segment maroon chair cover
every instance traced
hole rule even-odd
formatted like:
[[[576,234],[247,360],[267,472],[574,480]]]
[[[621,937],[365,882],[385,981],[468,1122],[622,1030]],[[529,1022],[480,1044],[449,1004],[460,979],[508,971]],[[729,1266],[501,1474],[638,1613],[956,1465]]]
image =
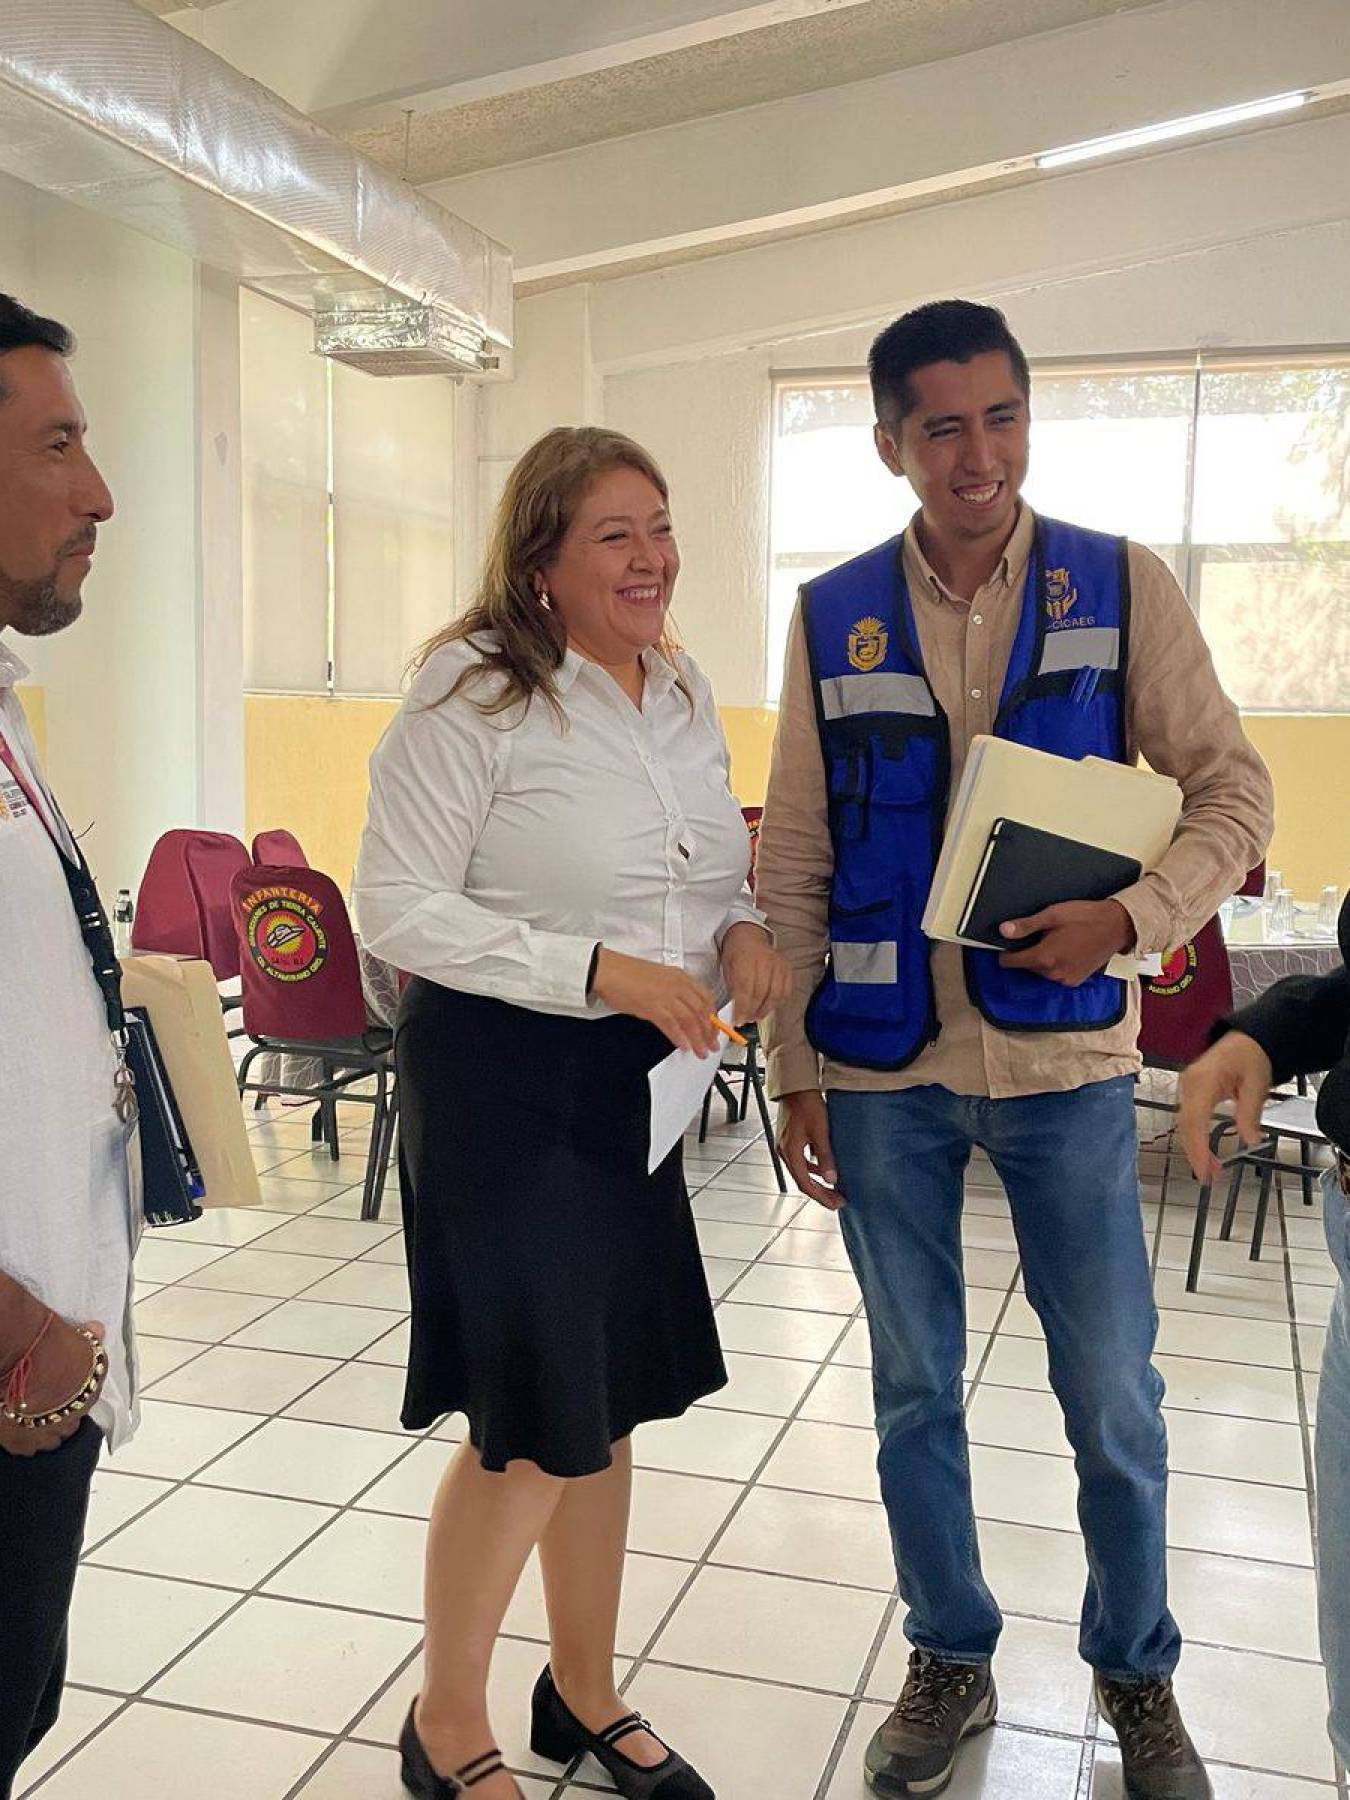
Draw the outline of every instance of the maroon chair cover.
[[[340,888],[327,875],[301,866],[267,865],[240,870],[231,881],[232,920],[237,936],[245,1029],[251,1037],[307,1044],[361,1041],[368,1027],[356,943]]]
[[[239,841],[225,834],[188,833],[183,848],[185,867],[198,914],[202,955],[211,964],[217,982],[232,980],[240,974],[237,941],[232,918],[230,884],[235,874],[252,866],[247,852]]]
[[[750,836],[751,856],[748,879],[752,894],[754,890],[758,846],[764,808],[756,805],[756,807],[742,807],[742,813]]]
[[[1146,1065],[1166,1069],[1181,1069],[1197,1058],[1208,1046],[1212,1026],[1233,1008],[1231,968],[1217,917],[1206,923],[1192,940],[1166,958],[1160,975],[1142,980],[1140,1047]]]
[[[297,838],[287,830],[275,829],[258,833],[252,841],[252,860],[255,865],[286,866],[300,868],[310,867],[309,862]]]
[[[177,828],[162,834],[153,848],[138,892],[132,930],[132,947],[138,950],[195,957],[206,955],[198,903],[187,868],[186,847],[189,841],[230,847],[242,865],[248,863],[248,854],[241,842],[229,835]]]
[[[1247,875],[1246,880],[1238,892],[1241,897],[1261,897],[1264,893],[1266,878],[1266,863],[1264,859]]]

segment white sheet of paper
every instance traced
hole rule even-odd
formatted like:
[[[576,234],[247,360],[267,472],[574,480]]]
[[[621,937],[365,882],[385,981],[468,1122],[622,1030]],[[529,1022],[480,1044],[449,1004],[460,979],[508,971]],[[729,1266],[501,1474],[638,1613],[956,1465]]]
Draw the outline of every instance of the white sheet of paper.
[[[691,1121],[698,1113],[721,1064],[720,1054],[716,1050],[704,1058],[688,1051],[676,1050],[649,1071],[650,1109],[650,1138],[648,1173],[654,1172],[674,1147]],[[732,1008],[730,1002],[719,1015],[729,1026]]]

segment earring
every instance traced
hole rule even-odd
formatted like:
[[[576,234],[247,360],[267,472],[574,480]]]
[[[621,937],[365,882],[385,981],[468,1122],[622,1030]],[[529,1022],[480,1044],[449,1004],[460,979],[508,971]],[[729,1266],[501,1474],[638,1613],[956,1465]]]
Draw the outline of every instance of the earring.
[[[538,592],[539,603],[544,610],[552,611],[552,601],[547,589],[540,589]]]

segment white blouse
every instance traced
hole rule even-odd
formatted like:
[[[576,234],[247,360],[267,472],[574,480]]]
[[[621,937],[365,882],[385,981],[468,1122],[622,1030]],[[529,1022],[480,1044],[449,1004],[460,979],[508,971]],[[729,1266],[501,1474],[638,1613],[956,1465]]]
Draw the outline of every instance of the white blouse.
[[[708,681],[689,657],[681,655],[679,669],[694,698],[692,712],[669,663],[655,651],[644,652],[645,688],[640,712],[605,671],[569,649],[556,677],[563,719],[543,700],[488,716],[474,702],[492,691],[484,682],[443,701],[459,674],[479,661],[471,646],[458,640],[433,654],[372,757],[369,812],[356,876],[355,903],[364,945],[396,967],[454,988],[557,1014],[597,1016],[608,1010],[584,994],[594,946],[685,969],[721,995],[719,948],[727,928],[741,920],[764,924],[749,895],[749,834],[728,784],[729,756]]]

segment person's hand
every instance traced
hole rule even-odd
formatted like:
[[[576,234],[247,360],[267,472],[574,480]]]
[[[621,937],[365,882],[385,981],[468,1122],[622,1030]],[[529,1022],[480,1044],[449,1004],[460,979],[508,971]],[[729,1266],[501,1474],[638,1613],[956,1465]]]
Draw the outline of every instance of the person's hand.
[[[91,1345],[74,1326],[59,1318],[54,1320],[37,1349],[25,1397],[29,1412],[38,1415],[65,1402],[82,1387],[90,1372]],[[99,1397],[103,1384],[101,1380],[81,1412],[36,1431],[12,1424],[0,1417],[0,1451],[15,1455],[30,1456],[53,1450],[75,1434]],[[102,1342],[106,1330],[101,1321],[92,1321],[83,1326]]]
[[[591,993],[616,1012],[643,1018],[656,1026],[674,1046],[704,1056],[718,1052],[722,1041],[715,1022],[715,1001],[712,992],[681,969],[600,948]]]
[[[780,1153],[800,1192],[830,1210],[837,1211],[846,1203],[838,1184],[838,1174],[832,1149],[825,1096],[819,1090],[801,1090],[781,1098],[777,1140]]]
[[[774,949],[767,933],[760,927],[748,921],[742,921],[730,927],[724,937],[721,952],[721,967],[734,1007],[733,1024],[759,1021],[773,1011],[791,993],[792,971],[788,960]]]
[[[1001,927],[1002,935],[1013,942],[1043,932],[1041,940],[1029,949],[1006,952],[999,957],[1002,967],[1023,969],[1074,988],[1102,970],[1114,955],[1131,950],[1135,943],[1135,927],[1126,909],[1115,899],[1097,902],[1081,901],[1059,903],[1025,919],[1010,921]]]
[[[1252,1149],[1265,1140],[1259,1119],[1274,1079],[1270,1059],[1260,1044],[1242,1032],[1229,1032],[1184,1072],[1179,1087],[1178,1135],[1197,1181],[1212,1182],[1220,1167],[1210,1145],[1214,1113],[1222,1102],[1234,1101],[1234,1121],[1242,1143]]]

